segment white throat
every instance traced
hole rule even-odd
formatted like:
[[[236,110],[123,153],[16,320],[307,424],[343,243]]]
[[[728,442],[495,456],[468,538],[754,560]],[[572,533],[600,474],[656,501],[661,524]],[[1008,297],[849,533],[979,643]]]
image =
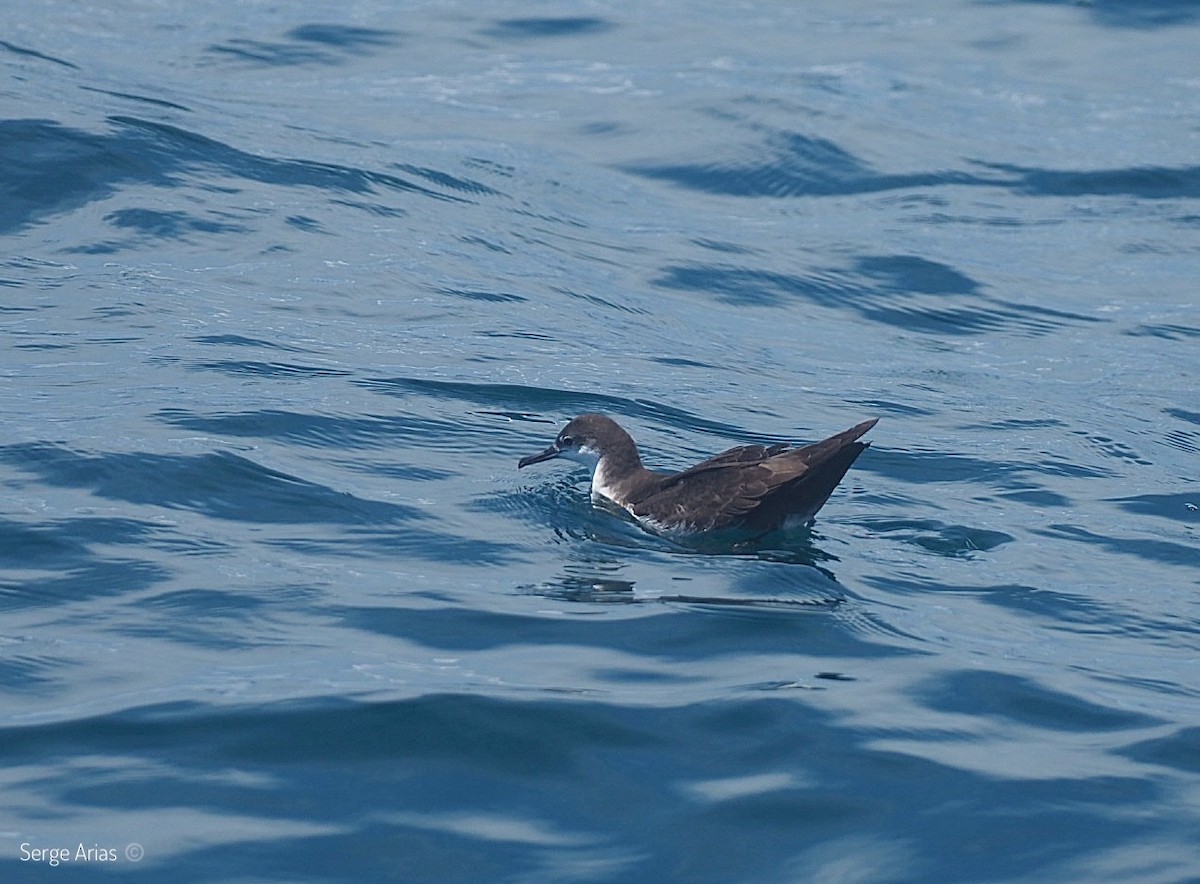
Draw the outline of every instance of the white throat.
[[[597,463],[592,475],[591,490],[593,495],[601,496],[611,501],[619,503],[616,490],[605,470],[605,462],[601,459]]]
[[[593,473],[591,485],[592,494],[606,499],[629,511],[633,512],[625,498],[625,495],[618,484],[617,478],[610,470],[611,464],[602,458]]]
[[[615,493],[612,485],[604,470],[604,462],[597,450],[584,446],[577,449],[562,452],[559,456],[587,466],[591,471],[591,494],[602,496],[611,500],[615,500]]]
[[[600,458],[599,454],[595,450],[585,446],[561,450],[558,456],[563,459],[582,464],[594,471],[599,462]]]

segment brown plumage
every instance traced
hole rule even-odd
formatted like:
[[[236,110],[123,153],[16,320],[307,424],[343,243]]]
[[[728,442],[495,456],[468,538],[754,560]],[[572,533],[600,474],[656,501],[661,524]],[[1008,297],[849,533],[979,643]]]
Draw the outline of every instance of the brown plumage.
[[[739,527],[765,533],[788,521],[809,522],[821,508],[853,462],[870,443],[856,441],[878,422],[874,418],[817,443],[801,447],[749,445],[732,448],[686,470],[669,475],[645,469],[632,437],[613,420],[601,414],[586,414],[572,420],[544,452],[521,459],[518,468],[556,457],[567,457],[593,466],[592,493],[608,498],[653,527],[671,530],[705,531]]]

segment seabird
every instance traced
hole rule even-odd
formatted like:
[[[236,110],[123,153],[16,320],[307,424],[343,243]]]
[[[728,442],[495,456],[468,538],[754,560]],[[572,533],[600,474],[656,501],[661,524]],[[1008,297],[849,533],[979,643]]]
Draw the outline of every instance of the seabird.
[[[545,451],[520,459],[518,468],[560,457],[584,463],[592,469],[591,493],[609,500],[631,513],[638,521],[660,531],[698,532],[725,529],[748,529],[762,534],[788,523],[810,523],[855,460],[871,443],[856,441],[876,424],[878,419],[869,420],[819,442],[796,448],[786,444],[737,446],[678,473],[660,473],[644,468],[633,438],[611,418],[600,414],[584,414],[570,421]]]

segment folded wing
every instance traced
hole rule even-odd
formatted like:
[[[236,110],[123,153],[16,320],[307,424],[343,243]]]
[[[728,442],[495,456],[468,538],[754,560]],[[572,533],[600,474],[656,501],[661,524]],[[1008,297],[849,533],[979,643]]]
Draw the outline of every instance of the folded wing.
[[[668,478],[651,498],[640,502],[634,510],[662,513],[674,507],[678,512],[703,513],[699,520],[693,517],[689,526],[694,530],[711,530],[738,525],[760,530],[771,530],[790,517],[807,522],[821,508],[853,462],[869,444],[855,441],[877,423],[870,420],[819,442],[801,447],[751,445],[735,447],[695,466]]]

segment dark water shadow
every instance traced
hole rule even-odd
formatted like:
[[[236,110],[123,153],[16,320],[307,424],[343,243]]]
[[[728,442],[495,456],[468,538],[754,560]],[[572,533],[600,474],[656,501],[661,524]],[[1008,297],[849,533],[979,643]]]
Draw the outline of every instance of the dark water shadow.
[[[1126,330],[1121,333],[1134,337],[1150,337],[1172,341],[1189,341],[1200,337],[1200,326],[1185,325],[1177,323],[1140,323]]]
[[[257,348],[290,352],[298,352],[307,353],[312,351],[307,348],[291,343],[281,343],[259,338],[253,338],[236,334],[213,334],[194,337],[190,339],[198,343],[223,346]]]
[[[1168,540],[1160,540],[1155,537],[1123,537],[1101,534],[1076,525],[1062,524],[1050,524],[1043,528],[1033,528],[1031,533],[1062,540],[1071,540],[1085,543],[1110,552],[1167,565],[1179,565],[1194,572],[1200,559],[1200,548]]]
[[[918,691],[923,706],[932,710],[996,719],[1016,726],[1028,726],[1061,732],[1100,733],[1153,727],[1164,723],[1156,717],[1098,704],[1083,698],[1047,688],[1030,679],[1006,673],[961,671],[942,675],[930,680]]]
[[[80,84],[79,88],[86,91],[108,96],[126,101],[130,101],[147,105],[154,108],[192,113],[193,109],[185,105],[160,98],[123,91],[111,90]]]
[[[315,366],[277,361],[247,360],[234,360],[226,359],[191,363],[188,368],[195,370],[207,370],[219,372],[233,376],[248,375],[265,378],[337,378],[350,376],[352,372],[342,369],[325,366]]]
[[[522,303],[530,300],[525,296],[504,292],[495,292],[480,290],[472,290],[449,288],[445,288],[440,290],[444,294],[470,301],[493,303]]]
[[[1192,411],[1180,408],[1173,408],[1164,409],[1164,413],[1185,422],[1200,426],[1200,412]],[[1196,330],[1200,335],[1200,329]]]
[[[1178,566],[1200,574],[1200,546],[1147,537],[1125,537],[1102,534],[1080,526],[1065,524],[1050,524],[1043,528],[1029,529],[1035,534],[1060,540],[1064,539],[1088,544],[1115,554],[1132,557],[1165,565]]]
[[[739,306],[782,307],[801,302],[828,309],[854,312],[869,321],[924,334],[949,335],[973,335],[1004,331],[1036,335],[1048,334],[1067,326],[1103,322],[1098,318],[1041,305],[1013,302],[989,295],[982,284],[946,264],[911,255],[856,256],[849,266],[816,268],[808,274],[795,274],[724,264],[690,264],[665,267],[653,284],[670,290],[708,293],[721,302]]]
[[[342,64],[355,58],[371,54],[376,50],[400,45],[402,32],[336,24],[310,24],[297,27],[287,32],[283,41],[266,41],[243,38],[233,38],[223,43],[210,45],[207,49],[208,53],[229,58],[252,65],[278,67],[315,64],[324,65]]]
[[[47,62],[74,70],[80,70],[79,66],[69,61],[46,54],[33,49],[2,40],[0,40],[0,48],[16,56],[35,59]]]
[[[194,511],[215,519],[274,524],[395,525],[430,517],[419,508],[364,499],[264,467],[244,457],[226,452],[186,455],[135,453],[86,454],[51,444],[33,443],[8,446],[0,449],[0,460],[35,476],[48,485],[86,489],[100,498]]]
[[[365,388],[387,395],[401,397],[416,394],[436,399],[474,404],[481,414],[504,414],[515,420],[545,426],[545,437],[536,437],[543,448],[557,433],[559,420],[542,417],[547,413],[559,415],[563,424],[571,417],[588,412],[601,412],[667,426],[674,429],[715,435],[729,440],[763,443],[804,441],[794,438],[752,433],[735,425],[706,418],[692,411],[647,398],[634,399],[597,393],[520,385],[431,380],[423,378],[395,377],[359,379],[353,382]],[[527,437],[536,445],[535,437]]]
[[[948,524],[932,519],[904,519],[871,517],[858,519],[856,523],[877,535],[899,539],[903,542],[917,546],[936,555],[954,558],[974,558],[977,554],[988,552],[1004,544],[1015,541],[1015,537],[1004,532],[963,525]]]
[[[416,448],[426,452],[491,452],[495,438],[493,432],[503,435],[506,426],[495,427],[486,422],[471,423],[454,417],[430,418],[403,413],[346,417],[273,409],[214,414],[199,414],[183,409],[161,409],[154,417],[168,425],[227,438],[269,439],[289,444],[335,452],[353,449],[386,449],[397,457]],[[425,470],[429,478],[454,474],[458,464],[446,461],[444,469],[434,470],[393,461],[390,466],[379,466],[380,470]],[[510,463],[515,472],[517,458],[514,454]]]
[[[1013,175],[1007,186],[1017,193],[1039,197],[1102,196],[1128,196],[1140,199],[1191,199],[1200,196],[1200,165],[1173,167],[1147,166],[1092,170],[1066,170],[1044,169],[1001,163],[978,161],[976,165]]]
[[[625,171],[705,193],[739,197],[813,197],[858,194],[894,190],[984,183],[980,177],[965,173],[926,173],[895,175],[880,174],[863,161],[829,139],[776,130],[762,135],[762,145],[747,149],[755,158],[745,161],[717,161],[701,163],[655,164],[631,164],[623,167]],[[742,120],[741,127],[754,131],[766,128]]]
[[[805,653],[860,659],[923,653],[897,643],[891,635],[882,643],[852,628],[828,629],[807,624],[812,614],[835,612],[853,596],[815,570],[749,560],[742,574],[718,595],[690,591],[687,579],[634,588],[633,582],[624,578],[630,558],[610,555],[594,546],[569,551],[558,578],[517,588],[517,592],[570,604],[554,615],[506,613],[451,607],[332,606],[322,610],[350,628],[400,638],[444,653],[543,645],[602,649],[618,647],[628,654],[685,662],[689,659],[781,653],[803,646]],[[616,604],[624,612],[614,620],[602,615]],[[716,617],[696,617],[697,609],[723,615]]]
[[[113,227],[129,231],[142,239],[186,241],[191,234],[246,233],[251,229],[239,221],[228,218],[221,219],[220,213],[210,212],[207,217],[197,217],[181,211],[166,211],[146,209],[123,209],[108,214],[103,219]]]
[[[1016,584],[987,584],[979,586],[948,585],[942,582],[936,585],[915,581],[897,581],[889,585],[890,589],[920,595],[932,592],[970,595],[990,605],[1036,619],[1045,625],[1063,628],[1081,627],[1080,631],[1094,631],[1097,627],[1116,632],[1122,622],[1128,622],[1122,613],[1106,602],[1086,594],[1042,587]]]
[[[169,556],[215,555],[226,551],[225,545],[217,541],[185,536],[164,525],[128,518],[80,516],[43,522],[0,518],[0,609],[46,607],[93,598],[136,594],[170,579],[172,571],[165,562]],[[110,547],[128,547],[129,554],[112,554]],[[165,554],[153,560],[146,558],[146,549]]]
[[[1152,738],[1132,745],[1121,751],[1123,755],[1137,761],[1161,766],[1194,776],[1200,773],[1200,726],[1180,727],[1165,736]]]
[[[361,196],[390,193],[461,203],[470,201],[464,194],[491,194],[496,192],[481,182],[410,166],[422,183],[397,174],[298,159],[266,157],[245,152],[179,127],[128,116],[112,116],[110,132],[95,134],[47,120],[14,119],[0,120],[0,163],[6,171],[0,178],[0,233],[15,231],[27,225],[107,198],[130,184],[167,188],[178,186],[192,176],[222,176],[282,187],[313,187],[334,194]],[[179,209],[127,209],[109,216],[114,224],[139,227],[139,233],[152,232],[156,226],[170,233],[204,230],[206,225],[244,224],[247,219],[193,214]]]
[[[393,445],[401,438],[418,438],[430,429],[428,425],[402,415],[393,417],[339,417],[276,409],[215,414],[199,414],[180,408],[161,409],[154,417],[168,425],[222,437],[268,439],[318,449],[381,448]]]
[[[1090,0],[1084,4],[1076,0],[975,0],[986,5],[1040,5],[1065,6],[1088,15],[1095,23],[1107,27],[1127,29],[1146,29],[1187,26],[1200,22],[1200,3],[1195,0]]]
[[[237,454],[222,452],[187,455],[132,453],[87,454],[47,443],[31,443],[0,447],[0,460],[52,486],[84,489],[98,497],[138,505],[190,511],[213,519],[260,527],[303,526],[308,530],[299,535],[271,533],[253,535],[254,542],[322,557],[361,555],[365,552],[386,557],[406,555],[433,560],[495,565],[513,558],[516,548],[497,540],[465,538],[427,525],[435,517],[420,507],[368,499],[263,466]]]
[[[889,880],[984,882],[1038,878],[1053,868],[1092,868],[1098,857],[1116,857],[1126,878],[1138,879],[1157,860],[1146,859],[1144,845],[1175,846],[1185,835],[1159,813],[1172,784],[1118,773],[1002,778],[874,746],[887,731],[860,729],[794,694],[653,708],[574,699],[503,699],[464,694],[439,694],[373,703],[338,700],[290,701],[227,709],[185,704],[145,707],[97,717],[0,730],[0,748],[13,775],[37,771],[37,794],[63,813],[106,813],[112,828],[159,813],[191,812],[238,821],[237,836],[206,844],[172,838],[169,852],[148,829],[123,834],[144,844],[147,862],[120,866],[122,879],[208,881],[253,874],[275,880],[385,880],[396,876],[396,856],[403,856],[405,882],[478,882],[504,870],[506,880],[564,880],[585,867],[593,880],[698,881],[775,881],[786,867],[789,880],[841,880],[852,856],[856,868],[889,870]],[[1020,682],[965,676],[929,686],[932,703],[992,719],[997,727],[1037,733],[1118,732],[1140,720]],[[1127,752],[1195,772],[1184,753],[1197,742],[1194,730],[1133,744]],[[17,881],[25,870],[11,854],[0,859],[0,870]],[[85,880],[69,866],[55,871],[66,880]],[[851,692],[856,685],[834,680],[828,687]]]
[[[1147,515],[1187,524],[1200,524],[1200,489],[1193,493],[1157,494],[1138,495],[1131,497],[1109,499],[1122,510],[1140,516]]]
[[[1193,648],[1200,639],[1200,625],[1180,613],[1147,608],[1134,595],[1117,601],[1080,592],[1017,584],[996,584],[964,585],[889,575],[885,578],[869,578],[867,582],[878,590],[881,596],[900,594],[922,598],[934,598],[940,594],[964,595],[1038,623],[1039,628],[1091,637],[1098,635],[1130,638],[1149,647]],[[1145,687],[1149,690],[1165,693],[1180,693],[1192,687],[1160,680]],[[1101,680],[1110,676],[1100,673],[1095,676]]]
[[[218,651],[267,647],[296,646],[296,635],[292,624],[297,610],[316,603],[321,595],[321,590],[308,585],[275,585],[267,592],[249,592],[207,587],[173,589],[138,599],[136,617],[120,618],[108,630],[117,635],[153,639],[168,643]]]
[[[582,16],[564,17],[526,17],[498,20],[480,32],[486,36],[502,40],[515,41],[590,36],[613,29],[615,25],[611,22],[602,18]]]
[[[721,609],[749,608],[784,611],[833,611],[847,600],[846,592],[829,570],[800,560],[798,555],[773,550],[765,556],[725,553],[745,563],[745,567],[720,594],[687,591],[691,577],[663,578],[667,582],[639,587],[636,582],[625,578],[631,557],[592,547],[569,550],[558,575],[536,583],[517,586],[518,592],[581,605],[610,604],[651,606],[674,603]],[[597,547],[604,542],[600,538],[588,537]],[[776,570],[763,570],[763,565],[778,565]],[[791,572],[783,572],[782,567],[792,567]]]
[[[572,569],[567,567],[562,577],[537,584],[518,587],[519,591],[557,601],[584,605],[609,604],[650,606],[681,605],[713,611],[757,611],[765,614],[818,613],[836,611],[845,600],[834,593],[827,593],[809,598],[793,597],[770,593],[778,588],[777,584],[770,587],[754,586],[763,595],[756,597],[748,595],[667,593],[659,595],[635,594],[635,582],[611,578],[582,567]]]
[[[45,654],[28,654],[10,646],[5,657],[0,658],[0,692],[15,695],[24,694],[45,697],[62,689],[66,680],[64,671],[67,667],[64,660]]]
[[[757,198],[785,198],[843,196],[916,189],[933,190],[951,187],[997,188],[1028,196],[1049,197],[1076,196],[1131,196],[1144,199],[1191,198],[1200,193],[1200,166],[1160,167],[1137,166],[1096,170],[1055,170],[976,160],[969,163],[981,172],[949,171],[890,174],[878,172],[862,159],[828,139],[782,130],[775,130],[747,120],[734,120],[736,125],[759,136],[759,144],[745,147],[750,159],[691,163],[629,164],[622,167],[624,171],[696,191],[717,195]]]
[[[995,497],[1033,507],[1069,507],[1073,500],[1056,488],[1048,487],[1047,481],[1062,477],[1089,479],[1110,477],[1114,473],[1034,453],[1026,460],[987,460],[970,455],[936,451],[906,450],[873,446],[869,454],[856,462],[855,469],[880,475],[912,487],[914,491],[911,498],[892,496],[878,500],[881,506],[897,507],[920,501],[920,506],[939,506],[939,499],[947,492],[938,485],[951,484],[994,489]],[[903,519],[884,518],[880,520],[880,530],[906,533],[915,537],[929,531],[949,537],[954,534],[965,540],[977,530],[970,526],[948,526],[940,522],[916,520],[909,524]],[[983,549],[993,546],[985,531],[976,540],[984,541]],[[1006,543],[1006,536],[995,539]]]

